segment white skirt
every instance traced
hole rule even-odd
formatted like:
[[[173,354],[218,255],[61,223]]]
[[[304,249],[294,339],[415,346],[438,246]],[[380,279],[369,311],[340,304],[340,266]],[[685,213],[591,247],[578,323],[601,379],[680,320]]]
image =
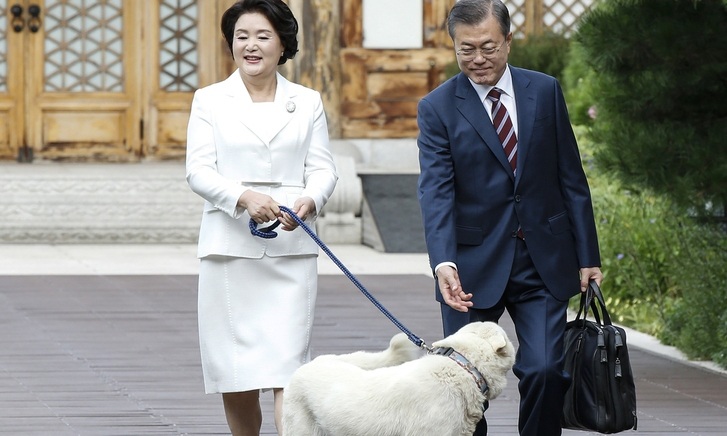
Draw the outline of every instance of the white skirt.
[[[198,314],[200,345],[205,388],[206,393],[241,392],[245,391],[286,387],[294,371],[303,364],[310,361],[310,340],[317,289],[317,264],[316,255],[304,256],[267,257],[255,259],[215,256],[201,259],[198,298]]]

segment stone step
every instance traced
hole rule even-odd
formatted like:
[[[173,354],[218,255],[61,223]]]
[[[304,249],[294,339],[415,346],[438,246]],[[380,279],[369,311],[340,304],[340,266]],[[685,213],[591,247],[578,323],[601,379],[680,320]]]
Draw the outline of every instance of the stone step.
[[[56,244],[101,243],[197,243],[203,202],[186,184],[184,162],[100,163],[71,163],[37,161],[31,164],[0,161],[0,243]],[[364,244],[386,252],[424,252],[420,218],[416,196],[416,144],[411,140],[350,141],[337,140],[331,142],[339,175],[337,187],[317,222],[317,232],[326,244]]]
[[[196,243],[203,201],[189,189],[185,179],[185,172],[183,163],[89,164],[40,163],[28,164],[2,163],[0,169],[0,243]]]
[[[191,191],[186,181],[184,164],[179,162],[133,164],[45,163],[24,164],[0,163],[0,243],[57,244],[96,243],[169,243],[180,244],[197,242],[204,201]],[[317,231],[325,243],[360,244],[362,239],[361,209],[362,191],[353,160],[342,156],[336,156],[340,179],[335,191],[317,224]]]

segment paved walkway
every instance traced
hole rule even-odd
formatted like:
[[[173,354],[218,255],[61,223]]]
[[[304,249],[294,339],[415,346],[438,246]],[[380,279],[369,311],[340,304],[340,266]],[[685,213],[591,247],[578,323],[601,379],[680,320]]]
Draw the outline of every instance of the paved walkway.
[[[203,394],[196,330],[196,263],[193,245],[139,246],[74,245],[70,246],[0,245],[0,435],[205,435],[228,433],[219,396]],[[630,331],[629,340],[633,369],[637,377],[639,433],[656,434],[727,435],[727,374],[683,359],[678,353],[645,336]],[[382,254],[361,246],[336,246],[331,248],[371,292],[409,328],[430,343],[441,337],[440,323],[424,255]],[[382,349],[396,330],[326,258],[319,261],[322,276],[312,346],[314,354]],[[516,435],[518,392],[512,374],[507,390],[491,404],[488,415],[492,435]],[[271,397],[264,394],[264,435],[275,434],[271,418]],[[514,338],[509,319],[502,323]],[[589,433],[566,431],[564,435],[584,435]]]

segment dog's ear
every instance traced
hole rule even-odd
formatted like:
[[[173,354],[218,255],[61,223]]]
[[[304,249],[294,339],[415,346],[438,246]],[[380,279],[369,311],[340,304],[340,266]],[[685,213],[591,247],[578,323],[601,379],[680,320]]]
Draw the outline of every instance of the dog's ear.
[[[493,348],[494,349],[499,352],[503,350],[507,345],[507,337],[502,333],[499,332],[494,335],[490,337],[490,342]]]

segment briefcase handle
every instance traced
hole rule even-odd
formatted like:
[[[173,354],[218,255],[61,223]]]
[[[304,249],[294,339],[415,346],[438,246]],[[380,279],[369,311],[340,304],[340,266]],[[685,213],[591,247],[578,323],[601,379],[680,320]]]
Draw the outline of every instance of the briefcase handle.
[[[606,308],[605,300],[601,290],[595,280],[590,280],[589,285],[585,293],[581,293],[581,301],[579,310],[575,320],[581,319],[581,314],[583,314],[583,319],[587,319],[589,308],[590,308],[593,314],[595,321],[598,325],[613,325],[609,314]],[[604,322],[600,322],[602,318]]]

